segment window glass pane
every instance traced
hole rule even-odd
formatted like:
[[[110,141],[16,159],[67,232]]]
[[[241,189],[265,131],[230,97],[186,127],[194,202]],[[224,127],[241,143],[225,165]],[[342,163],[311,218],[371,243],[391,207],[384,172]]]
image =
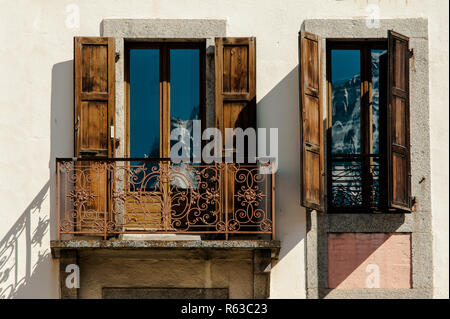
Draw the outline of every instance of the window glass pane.
[[[332,106],[332,143],[331,148],[333,154],[357,154],[361,153],[360,132],[361,103],[360,94],[361,96],[361,79],[360,56],[360,50],[331,50],[331,62]]]
[[[130,145],[130,157],[159,157],[159,145],[160,135],[159,110],[160,106],[159,87],[159,49],[131,49],[130,52]]]
[[[130,144],[130,156],[142,158],[147,157],[160,157],[160,151],[159,147],[160,141],[160,127],[159,118],[160,108],[159,75],[159,49],[130,49],[129,71],[130,93],[130,126],[129,130],[130,134],[129,140]],[[153,169],[157,169],[158,162],[131,162],[130,173],[130,189],[135,191],[153,189],[158,183],[157,178],[149,178],[149,172]]]
[[[193,154],[193,120],[200,120],[200,54],[199,49],[170,49],[170,129],[172,130],[177,128],[182,129],[184,133],[178,136],[178,140],[171,140],[171,146],[176,143],[181,143],[182,147],[182,151],[180,150],[178,155],[182,157],[186,156],[192,158]],[[186,188],[195,185],[195,175],[193,170],[187,168],[186,163],[176,164],[173,181],[170,183],[178,188]],[[200,144],[202,141],[194,141]]]
[[[371,130],[372,138],[372,143],[370,148],[370,152],[374,154],[379,154],[379,141],[380,123],[379,119],[380,115],[380,106],[385,108],[386,98],[387,65],[387,50],[371,50],[371,62],[372,84],[372,101],[371,108],[372,126]]]
[[[179,142],[183,143],[184,153],[192,157],[193,150],[193,146],[191,142],[192,138],[193,120],[200,120],[200,54],[199,49],[170,49],[170,122],[171,130],[178,128],[182,128],[186,130],[184,136],[179,136],[179,140],[171,141],[171,145]],[[179,155],[182,155],[181,150]]]

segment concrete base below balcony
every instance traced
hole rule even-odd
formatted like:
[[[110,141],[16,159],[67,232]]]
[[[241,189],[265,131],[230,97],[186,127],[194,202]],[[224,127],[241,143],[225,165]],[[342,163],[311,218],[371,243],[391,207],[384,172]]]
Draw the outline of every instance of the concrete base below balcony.
[[[51,241],[52,256],[59,259],[61,298],[108,298],[110,289],[121,288],[120,293],[125,298],[136,293],[136,287],[153,292],[145,295],[156,299],[154,292],[161,288],[162,296],[169,294],[166,290],[174,289],[190,291],[206,291],[203,295],[210,295],[208,290],[221,289],[221,295],[226,295],[230,298],[268,298],[271,266],[273,260],[278,258],[281,242],[269,240],[117,240],[77,240]],[[71,272],[65,273],[68,264],[77,264],[80,270],[80,288],[67,288],[65,284],[66,279]]]

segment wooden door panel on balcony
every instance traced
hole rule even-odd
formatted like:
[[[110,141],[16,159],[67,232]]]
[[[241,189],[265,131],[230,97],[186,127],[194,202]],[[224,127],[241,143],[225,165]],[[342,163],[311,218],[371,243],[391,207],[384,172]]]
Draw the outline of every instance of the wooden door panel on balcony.
[[[75,191],[77,195],[75,199],[76,223],[75,230],[80,232],[93,233],[98,233],[104,226],[107,217],[107,201],[108,185],[107,170],[105,164],[103,163],[91,161],[83,161],[75,163]]]
[[[133,196],[127,198],[125,210],[126,212],[125,230],[132,231],[132,230],[141,231],[153,231],[162,230],[163,226],[163,218],[160,197],[156,195],[147,194],[142,196],[138,199]]]

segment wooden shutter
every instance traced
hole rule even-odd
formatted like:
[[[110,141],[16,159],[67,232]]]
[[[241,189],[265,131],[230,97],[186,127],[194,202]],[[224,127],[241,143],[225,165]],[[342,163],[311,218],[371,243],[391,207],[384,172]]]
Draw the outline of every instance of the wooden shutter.
[[[75,157],[91,156],[114,157],[114,144],[111,134],[114,128],[115,75],[115,47],[113,38],[93,37],[74,37],[74,82],[75,90],[74,94],[75,102]]]
[[[247,128],[252,127],[256,129],[256,40],[253,36],[249,38],[216,38],[215,41],[215,114],[216,127],[220,129],[224,139],[225,135],[224,128],[235,128],[239,127],[245,130]]]
[[[392,31],[388,31],[388,61],[389,66],[388,87],[388,117],[387,122],[388,154],[387,158],[388,170],[388,193],[389,207],[394,209],[411,210],[411,184],[410,161],[409,110],[409,60],[410,54],[408,37],[399,34]]]
[[[302,205],[311,209],[324,210],[324,193],[323,178],[322,174],[323,170],[323,130],[321,78],[322,78],[321,67],[321,49],[320,40],[318,36],[302,31],[299,36],[299,51],[300,55],[299,59],[300,95],[301,139],[301,172],[302,188],[301,195]]]
[[[225,128],[241,128],[244,130],[250,127],[256,128],[257,117],[256,112],[256,40],[253,36],[243,38],[215,38],[215,123],[222,133],[223,145],[225,147]],[[229,169],[226,177],[227,183],[221,187],[226,188],[228,213],[234,211],[235,205],[243,205],[234,201],[235,189],[241,187],[235,182],[235,176],[236,172]],[[234,154],[236,150],[231,150]]]
[[[74,37],[74,91],[75,109],[74,140],[75,156],[80,158],[95,157],[105,158],[114,156],[114,135],[115,81],[115,47],[113,38],[91,37]],[[105,162],[91,161],[77,161],[76,166],[76,175],[75,186],[78,192],[89,194],[89,198],[81,205],[76,205],[76,223],[77,231],[88,233],[98,233],[102,231],[103,222],[108,209],[109,177]]]

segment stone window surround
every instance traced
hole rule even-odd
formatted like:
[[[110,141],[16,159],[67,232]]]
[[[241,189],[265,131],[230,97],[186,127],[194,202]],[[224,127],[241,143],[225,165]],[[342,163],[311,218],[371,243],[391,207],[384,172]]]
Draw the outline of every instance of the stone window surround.
[[[409,214],[327,214],[311,211],[307,211],[306,270],[307,275],[306,286],[307,298],[432,298],[433,289],[432,264],[431,198],[430,136],[429,111],[428,20],[420,18],[409,19],[381,19],[379,28],[371,28],[366,25],[366,19],[308,19],[303,22],[302,29],[322,37],[323,59],[322,64],[326,66],[325,51],[327,38],[352,39],[373,38],[387,38],[387,31],[391,29],[410,38],[410,48],[415,52],[410,61],[410,114],[412,194],[416,199],[415,211]],[[412,289],[328,289],[328,266],[327,233],[346,233],[344,232],[390,233],[411,233],[412,257]],[[323,68],[323,107],[325,120],[327,115],[326,67]]]

